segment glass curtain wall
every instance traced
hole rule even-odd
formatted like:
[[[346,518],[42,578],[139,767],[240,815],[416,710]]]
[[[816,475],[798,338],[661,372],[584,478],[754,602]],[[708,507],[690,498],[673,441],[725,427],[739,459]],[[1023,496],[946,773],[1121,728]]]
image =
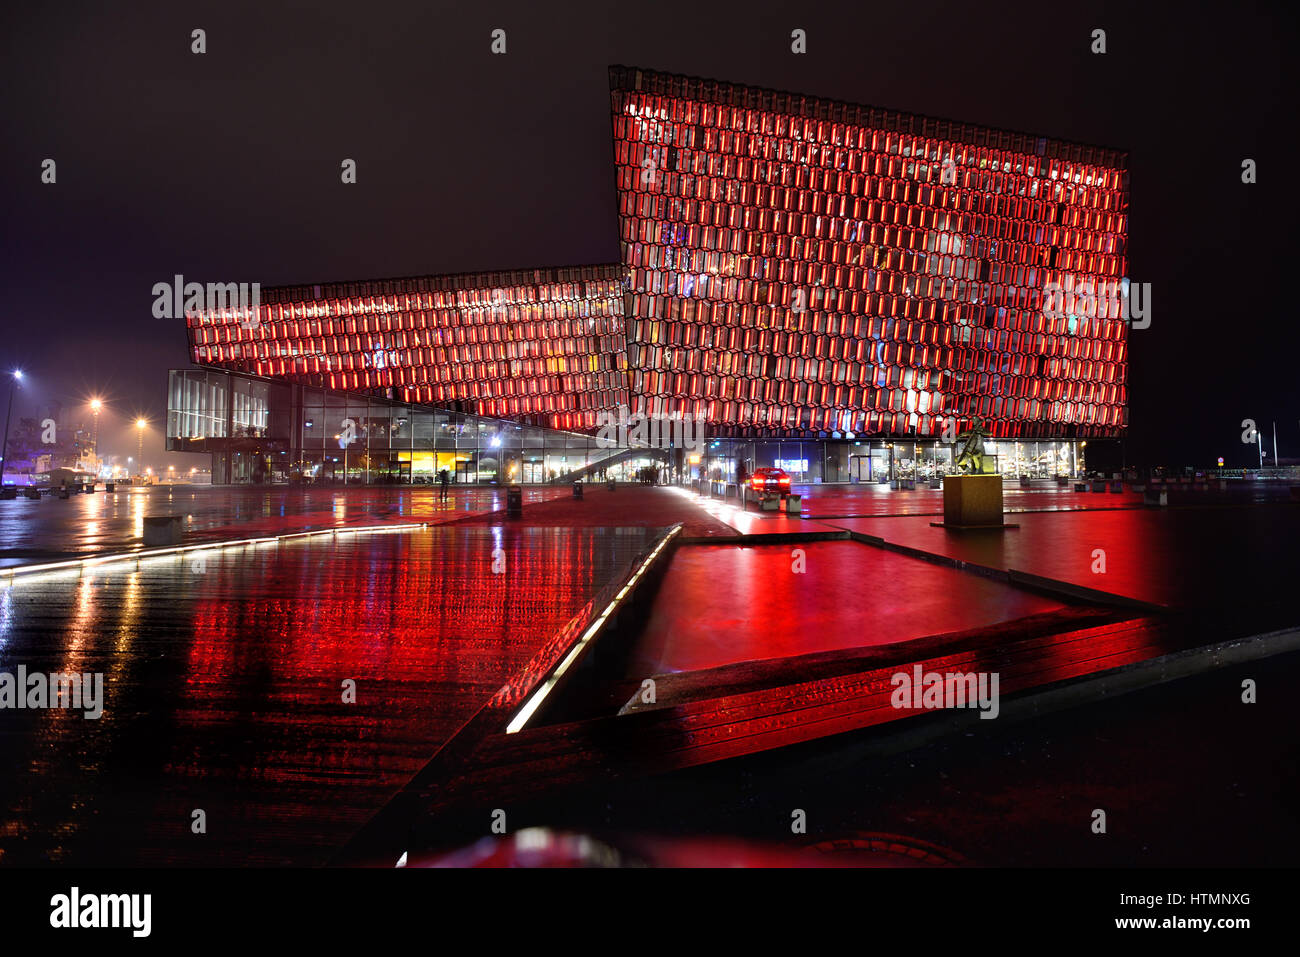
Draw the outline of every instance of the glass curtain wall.
[[[830,483],[936,483],[956,470],[954,445],[930,439],[892,438],[762,439],[708,438],[699,449],[639,455],[601,447],[596,438],[455,412],[417,407],[384,399],[335,392],[210,370],[172,370],[168,383],[168,450],[213,453],[213,483],[273,483],[434,484],[444,469],[456,484],[540,484],[567,481],[576,474],[591,482],[608,477],[634,482],[646,467],[691,483],[703,478],[733,482],[741,462],[749,473],[763,467],[783,468],[797,486]],[[985,443],[986,467],[1007,476],[1032,480],[1079,476],[1083,469],[1084,440],[993,440]]]

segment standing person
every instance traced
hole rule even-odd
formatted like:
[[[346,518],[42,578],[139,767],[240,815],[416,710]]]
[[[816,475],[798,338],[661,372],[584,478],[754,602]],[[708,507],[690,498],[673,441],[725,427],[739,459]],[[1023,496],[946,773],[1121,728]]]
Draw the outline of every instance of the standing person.
[[[448,470],[445,468],[439,471],[440,493],[440,502],[447,501],[449,494],[450,475]]]
[[[737,482],[738,486],[738,494],[743,505],[745,502],[745,484],[748,478],[748,473],[743,460],[738,462],[736,469]]]

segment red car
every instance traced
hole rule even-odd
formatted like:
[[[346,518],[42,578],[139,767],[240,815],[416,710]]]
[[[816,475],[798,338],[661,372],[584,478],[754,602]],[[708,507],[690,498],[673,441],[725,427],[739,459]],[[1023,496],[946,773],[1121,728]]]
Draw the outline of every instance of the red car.
[[[750,479],[751,485],[755,492],[762,494],[774,494],[786,495],[790,492],[791,482],[790,476],[784,470],[777,468],[757,468]]]

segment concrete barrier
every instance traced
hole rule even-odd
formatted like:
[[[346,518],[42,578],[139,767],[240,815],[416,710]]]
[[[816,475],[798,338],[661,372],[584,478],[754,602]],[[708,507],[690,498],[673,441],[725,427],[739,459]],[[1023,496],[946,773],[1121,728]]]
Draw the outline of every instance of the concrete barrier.
[[[944,484],[944,525],[956,527],[987,527],[1003,525],[1003,484],[1001,475],[984,474],[980,475],[951,476]]]
[[[1144,493],[1143,499],[1144,505],[1153,506],[1168,506],[1168,491],[1163,490],[1149,490]]]
[[[801,513],[801,496],[796,494],[791,494],[786,497],[785,504],[785,511],[789,514],[796,514]]]
[[[181,539],[182,517],[178,515],[144,517],[143,522],[143,541],[145,546],[163,546],[179,544]]]
[[[1107,489],[1107,482],[1103,479],[1094,479],[1090,485],[1090,491],[1093,493],[1104,493]]]
[[[1117,480],[1110,482],[1110,493],[1122,493],[1123,489],[1122,481]]]

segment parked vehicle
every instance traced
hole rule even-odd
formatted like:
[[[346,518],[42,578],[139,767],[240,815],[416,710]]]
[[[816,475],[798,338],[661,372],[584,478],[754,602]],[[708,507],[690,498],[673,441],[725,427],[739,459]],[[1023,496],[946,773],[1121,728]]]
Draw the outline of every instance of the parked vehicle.
[[[784,496],[789,494],[791,485],[790,476],[783,469],[775,468],[758,468],[749,479],[751,487],[761,498],[776,495]]]

